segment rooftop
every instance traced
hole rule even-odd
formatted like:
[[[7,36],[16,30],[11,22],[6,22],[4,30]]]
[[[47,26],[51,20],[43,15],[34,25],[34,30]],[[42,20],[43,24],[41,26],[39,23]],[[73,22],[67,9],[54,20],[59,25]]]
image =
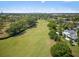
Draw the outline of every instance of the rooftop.
[[[74,40],[75,40],[79,37],[77,37],[77,32],[74,30],[64,30],[63,34]]]

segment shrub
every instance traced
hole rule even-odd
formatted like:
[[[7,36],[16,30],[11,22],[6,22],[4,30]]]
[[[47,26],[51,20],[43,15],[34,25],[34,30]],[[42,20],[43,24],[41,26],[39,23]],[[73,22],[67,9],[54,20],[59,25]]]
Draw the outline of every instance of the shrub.
[[[53,46],[51,48],[51,55],[55,57],[68,57],[72,56],[72,53],[69,47],[69,46],[62,42],[59,42],[57,43]]]

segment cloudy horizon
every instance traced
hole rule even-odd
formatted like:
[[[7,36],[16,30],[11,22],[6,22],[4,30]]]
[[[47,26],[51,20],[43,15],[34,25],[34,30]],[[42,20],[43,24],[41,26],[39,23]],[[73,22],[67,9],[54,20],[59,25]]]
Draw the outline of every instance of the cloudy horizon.
[[[74,1],[72,2],[68,1],[70,2],[60,1],[0,1],[0,12],[7,13],[79,13],[79,7],[78,9],[79,5],[79,2],[76,1],[75,3]]]

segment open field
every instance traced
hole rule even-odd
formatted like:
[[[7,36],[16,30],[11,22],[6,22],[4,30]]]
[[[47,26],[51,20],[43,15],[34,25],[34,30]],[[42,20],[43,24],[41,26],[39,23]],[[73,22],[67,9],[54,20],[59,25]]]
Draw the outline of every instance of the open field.
[[[50,50],[51,44],[52,46],[55,42],[50,40],[48,34],[49,31],[47,26],[48,22],[44,20],[38,20],[37,27],[29,29],[26,31],[25,32],[25,33],[21,34],[23,35],[20,35],[6,39],[2,40],[0,40],[0,56],[52,56],[50,54]]]

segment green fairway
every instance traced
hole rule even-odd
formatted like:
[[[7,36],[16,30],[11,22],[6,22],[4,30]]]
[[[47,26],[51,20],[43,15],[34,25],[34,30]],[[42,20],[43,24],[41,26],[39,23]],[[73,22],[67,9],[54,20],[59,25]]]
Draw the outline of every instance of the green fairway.
[[[50,54],[50,50],[51,44],[52,46],[55,42],[49,39],[48,33],[49,31],[47,26],[48,22],[44,20],[38,20],[37,27],[26,30],[25,33],[24,33],[21,35],[20,35],[6,39],[2,40],[0,40],[0,56],[52,56]]]

